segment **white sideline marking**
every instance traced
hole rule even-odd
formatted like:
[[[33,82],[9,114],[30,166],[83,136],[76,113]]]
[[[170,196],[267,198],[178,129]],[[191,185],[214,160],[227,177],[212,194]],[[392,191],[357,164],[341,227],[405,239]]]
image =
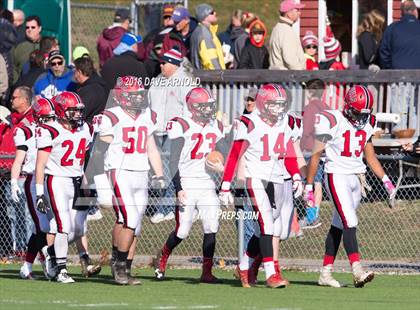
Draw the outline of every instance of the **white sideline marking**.
[[[156,306],[152,307],[152,309],[161,310],[167,310],[178,309],[178,307],[176,306]]]
[[[88,307],[92,308],[99,307],[111,307],[124,306],[128,306],[128,304],[126,303],[99,303],[95,304],[69,304],[66,306],[71,307]]]
[[[35,304],[35,302],[22,300],[6,299],[2,299],[1,298],[0,303],[4,303],[21,304]]]
[[[192,306],[189,306],[188,309],[214,309],[219,308],[219,305],[196,305]]]

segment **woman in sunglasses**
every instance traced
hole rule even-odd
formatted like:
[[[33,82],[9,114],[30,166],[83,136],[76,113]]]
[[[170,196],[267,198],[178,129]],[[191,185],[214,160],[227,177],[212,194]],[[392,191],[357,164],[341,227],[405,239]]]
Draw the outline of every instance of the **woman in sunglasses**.
[[[314,35],[312,31],[307,31],[302,39],[302,46],[304,50],[304,54],[306,61],[306,70],[319,70],[319,68],[316,57],[318,53],[318,38]]]

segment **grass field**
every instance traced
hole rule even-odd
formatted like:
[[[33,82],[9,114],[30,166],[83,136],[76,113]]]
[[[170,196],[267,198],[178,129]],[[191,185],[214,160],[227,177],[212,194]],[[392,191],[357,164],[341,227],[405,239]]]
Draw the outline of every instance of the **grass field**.
[[[108,267],[99,277],[87,280],[75,276],[77,283],[66,285],[41,280],[33,281],[18,280],[18,265],[0,265],[0,310],[11,309],[133,309],[296,309],[331,309],[335,310],[356,309],[402,309],[406,310],[418,309],[420,302],[420,276],[399,276],[377,275],[374,281],[363,289],[357,289],[350,285],[346,288],[336,289],[316,286],[317,273],[285,272],[284,275],[292,282],[291,286],[285,289],[269,289],[264,287],[262,283],[256,288],[244,289],[233,279],[230,271],[217,270],[216,275],[225,281],[221,285],[199,284],[196,279],[200,276],[200,270],[169,270],[167,282],[155,282],[151,269],[136,270],[144,284],[138,287],[120,287],[112,284]],[[335,278],[345,283],[351,283],[351,274],[337,274]],[[75,274],[80,270],[72,267],[69,271]]]

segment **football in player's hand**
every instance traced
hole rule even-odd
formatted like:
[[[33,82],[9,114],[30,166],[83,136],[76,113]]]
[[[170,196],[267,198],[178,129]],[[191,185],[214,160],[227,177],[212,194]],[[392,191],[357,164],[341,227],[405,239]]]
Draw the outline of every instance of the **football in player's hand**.
[[[207,161],[214,164],[218,162],[222,162],[220,163],[224,164],[224,158],[222,154],[218,151],[213,151],[209,153],[206,158]]]

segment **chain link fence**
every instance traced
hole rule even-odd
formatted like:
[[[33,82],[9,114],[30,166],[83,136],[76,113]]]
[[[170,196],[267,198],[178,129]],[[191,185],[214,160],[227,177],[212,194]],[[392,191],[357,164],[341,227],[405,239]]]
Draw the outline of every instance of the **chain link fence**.
[[[380,181],[370,171],[366,174],[367,182],[372,188],[363,200],[358,212],[359,222],[358,237],[362,258],[381,268],[390,268],[402,271],[420,270],[420,188],[403,186],[420,186],[420,168],[403,165],[403,176],[401,184],[403,188],[398,191],[396,208],[390,209],[387,203],[387,194]],[[24,202],[17,204],[12,201],[10,194],[10,175],[2,174],[0,182],[0,256],[5,257],[24,252],[26,241],[30,235],[32,224]],[[303,237],[290,239],[281,243],[280,254],[281,260],[286,266],[309,269],[319,267],[324,251],[324,240],[330,225],[333,207],[324,191],[324,200],[321,206],[320,217],[322,224],[319,228],[304,231]],[[159,199],[151,193],[150,199],[136,253],[142,263],[150,263],[157,249],[161,248],[170,232],[175,229],[175,220],[166,221],[153,225],[149,220],[158,205],[173,206],[174,201],[173,196]],[[93,255],[109,252],[111,247],[111,230],[116,218],[112,208],[102,209],[102,219],[88,222],[89,252]],[[233,265],[237,259],[238,245],[237,224],[235,219],[221,219],[217,237],[216,256],[221,266]],[[187,265],[199,261],[202,254],[202,233],[201,222],[197,221],[193,225],[190,235],[174,250],[172,262]],[[394,184],[398,181],[402,156],[398,155],[380,156],[386,172],[392,177]],[[295,206],[299,212],[304,212],[301,200],[295,200]],[[337,260],[346,260],[345,252],[342,248]],[[76,255],[76,248],[72,247],[70,252]],[[165,174],[170,170],[165,165]]]

